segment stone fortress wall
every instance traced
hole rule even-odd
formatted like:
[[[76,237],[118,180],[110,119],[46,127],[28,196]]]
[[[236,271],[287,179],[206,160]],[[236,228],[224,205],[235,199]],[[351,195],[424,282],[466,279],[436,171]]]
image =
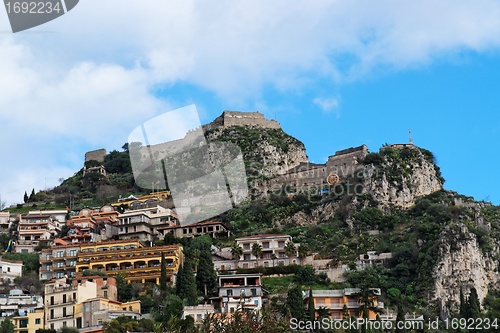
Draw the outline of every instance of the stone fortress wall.
[[[85,153],[85,162],[89,162],[87,161],[94,160],[100,162],[104,162],[104,157],[105,157],[107,153],[106,149],[102,148],[100,149],[99,149],[91,151]]]
[[[284,185],[288,185],[292,188],[305,187],[323,187],[328,185],[327,180],[328,175],[335,174],[342,180],[355,173],[360,167],[360,161],[364,159],[368,153],[368,146],[363,145],[338,151],[333,155],[329,157],[327,162],[323,164],[319,164],[303,162],[298,166],[290,169],[284,174],[267,181],[258,183],[257,187],[268,190],[275,190]]]
[[[329,157],[326,163],[320,164],[305,162],[270,180],[262,181],[255,185],[260,188],[275,188],[284,185],[288,185],[292,187],[313,186],[322,186],[327,185],[327,178],[331,173],[338,175],[340,179],[344,179],[355,172],[360,167],[359,163],[368,153],[368,146],[363,145],[338,151]],[[212,122],[202,126],[203,130],[226,128],[234,126],[250,126],[274,129],[281,129],[280,123],[275,120],[266,119],[262,113],[258,112],[251,112],[229,111],[226,110]],[[190,131],[181,139],[141,148],[139,157],[142,161],[151,160],[151,156],[155,160],[182,151],[188,147],[194,147],[202,145],[204,137],[200,135],[199,128]],[[85,153],[85,161],[92,160],[103,161],[106,154],[106,149],[99,149]]]
[[[270,119],[266,119],[262,113],[258,112],[252,112],[230,111],[225,110],[222,114],[209,124],[204,126],[204,129],[219,128],[225,128],[233,126],[256,126],[264,128],[275,129],[280,129],[281,127],[278,121]]]

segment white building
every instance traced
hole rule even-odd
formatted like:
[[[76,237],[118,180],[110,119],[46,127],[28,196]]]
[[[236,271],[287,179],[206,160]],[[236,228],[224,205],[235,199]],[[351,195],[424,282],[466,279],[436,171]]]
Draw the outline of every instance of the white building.
[[[219,295],[221,302],[221,313],[231,313],[240,310],[260,310],[262,307],[262,274],[258,273],[254,274],[240,274],[218,275]]]
[[[35,211],[29,211],[28,214],[19,216],[18,232],[18,241],[14,249],[15,252],[22,253],[34,252],[34,248],[42,241],[47,241],[54,238],[66,223],[66,216],[68,212],[65,210],[50,210],[42,211],[39,210]]]
[[[286,254],[285,247],[288,242],[292,242],[292,238],[290,235],[280,234],[258,234],[260,235],[255,235],[237,238],[236,239],[237,244],[242,248],[243,252],[239,262],[239,267],[244,268],[250,268],[260,266],[268,267],[279,266],[283,266],[297,263],[297,259],[296,255],[289,257]],[[259,244],[262,250],[262,254],[261,258],[256,258],[252,252],[253,244]]]
[[[211,314],[215,313],[214,305],[210,304],[200,304],[202,305],[192,306],[184,306],[182,315],[182,319],[184,319],[189,316],[191,316],[194,320],[195,324],[200,324],[206,318]]]
[[[38,309],[43,308],[43,297],[38,295],[30,294],[24,294],[22,290],[17,289],[13,289],[7,294],[0,294],[0,313],[1,317],[8,317],[16,315],[19,313],[34,313]]]
[[[16,277],[20,277],[22,276],[22,272],[23,262],[21,261],[9,260],[1,258],[0,259],[0,281],[4,281],[9,280],[11,283]]]

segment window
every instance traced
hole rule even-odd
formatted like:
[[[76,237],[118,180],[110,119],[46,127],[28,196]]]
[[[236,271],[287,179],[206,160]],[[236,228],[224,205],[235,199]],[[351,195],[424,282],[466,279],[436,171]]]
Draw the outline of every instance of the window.
[[[26,328],[28,325],[28,319],[21,319],[19,323],[19,327],[22,328]]]
[[[54,305],[54,296],[51,296],[50,301],[50,305]]]
[[[63,317],[66,317],[67,315],[67,310],[65,306],[63,309]],[[65,326],[64,322],[63,325]]]
[[[257,296],[257,289],[256,288],[252,288],[250,289],[251,295],[252,296]]]
[[[66,303],[67,301],[67,295],[65,294],[63,294],[63,303]]]
[[[265,261],[264,263],[264,267],[269,267],[269,262]]]
[[[233,290],[229,289],[227,290],[226,291],[226,295],[229,296],[233,296]]]
[[[70,250],[70,256],[76,256],[76,250]]]
[[[50,254],[47,254],[46,256],[46,260],[50,260]]]
[[[264,249],[268,249],[269,248],[269,244],[271,243],[268,242],[263,242],[262,245],[263,250]]]
[[[51,309],[50,312],[50,318],[53,319],[54,319],[54,309]]]
[[[250,250],[250,244],[248,243],[244,244],[243,245],[243,249],[246,250]]]
[[[10,272],[11,270],[11,268],[9,267],[7,267],[7,272]]]
[[[280,248],[284,248],[285,244],[285,242],[283,241],[278,241],[278,247]]]
[[[278,264],[280,266],[284,266],[285,265],[284,261],[279,261]]]
[[[62,258],[63,256],[63,251],[58,251],[56,257],[58,258]]]
[[[46,265],[46,270],[49,271],[50,271],[50,265]]]
[[[251,259],[250,254],[244,254],[244,258],[242,259],[246,260],[250,260]]]
[[[36,325],[40,325],[41,323],[41,319],[39,318],[35,318],[35,323]]]

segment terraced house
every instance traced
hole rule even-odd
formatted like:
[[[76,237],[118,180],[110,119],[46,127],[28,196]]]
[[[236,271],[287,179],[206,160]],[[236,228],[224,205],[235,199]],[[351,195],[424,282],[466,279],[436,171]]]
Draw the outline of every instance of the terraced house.
[[[126,274],[127,281],[159,283],[162,253],[164,252],[167,266],[167,275],[171,284],[175,284],[175,276],[183,260],[182,247],[175,245],[150,247],[145,245],[137,239],[67,244],[56,239],[53,246],[49,249],[42,250],[40,257],[40,280],[48,280],[54,278],[72,277],[81,278],[85,270],[95,270],[104,272],[110,276],[114,276],[121,272]]]
[[[15,247],[15,252],[20,252],[25,253],[30,252],[34,252],[35,247],[39,245],[40,241],[47,241],[53,239],[56,234],[60,231],[62,226],[66,224],[66,216],[68,212],[65,210],[49,210],[45,211],[31,211],[27,214],[19,216],[18,233],[18,240]]]
[[[109,241],[105,242],[81,244],[76,265],[76,277],[82,277],[84,270],[96,270],[104,272],[108,275],[116,275],[121,272],[126,274],[126,278],[129,282],[133,281],[143,283],[148,282],[159,283],[160,276],[162,252],[165,254],[167,269],[167,276],[168,280],[171,284],[175,284],[175,276],[179,268],[183,261],[183,256],[182,247],[175,245],[147,247],[137,240],[121,240],[117,241]]]

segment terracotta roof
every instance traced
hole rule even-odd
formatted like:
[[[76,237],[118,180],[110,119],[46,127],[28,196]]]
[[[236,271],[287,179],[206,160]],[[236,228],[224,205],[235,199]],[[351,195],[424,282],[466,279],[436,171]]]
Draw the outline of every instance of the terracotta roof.
[[[220,222],[212,221],[209,221],[205,222],[199,222],[191,224],[186,225],[174,226],[170,226],[158,228],[158,230],[173,229],[191,227],[196,227],[210,225],[224,225],[224,223]]]
[[[236,238],[236,240],[240,239],[255,238],[261,238],[278,237],[291,237],[290,235],[284,234],[257,234],[255,235],[245,236]]]

